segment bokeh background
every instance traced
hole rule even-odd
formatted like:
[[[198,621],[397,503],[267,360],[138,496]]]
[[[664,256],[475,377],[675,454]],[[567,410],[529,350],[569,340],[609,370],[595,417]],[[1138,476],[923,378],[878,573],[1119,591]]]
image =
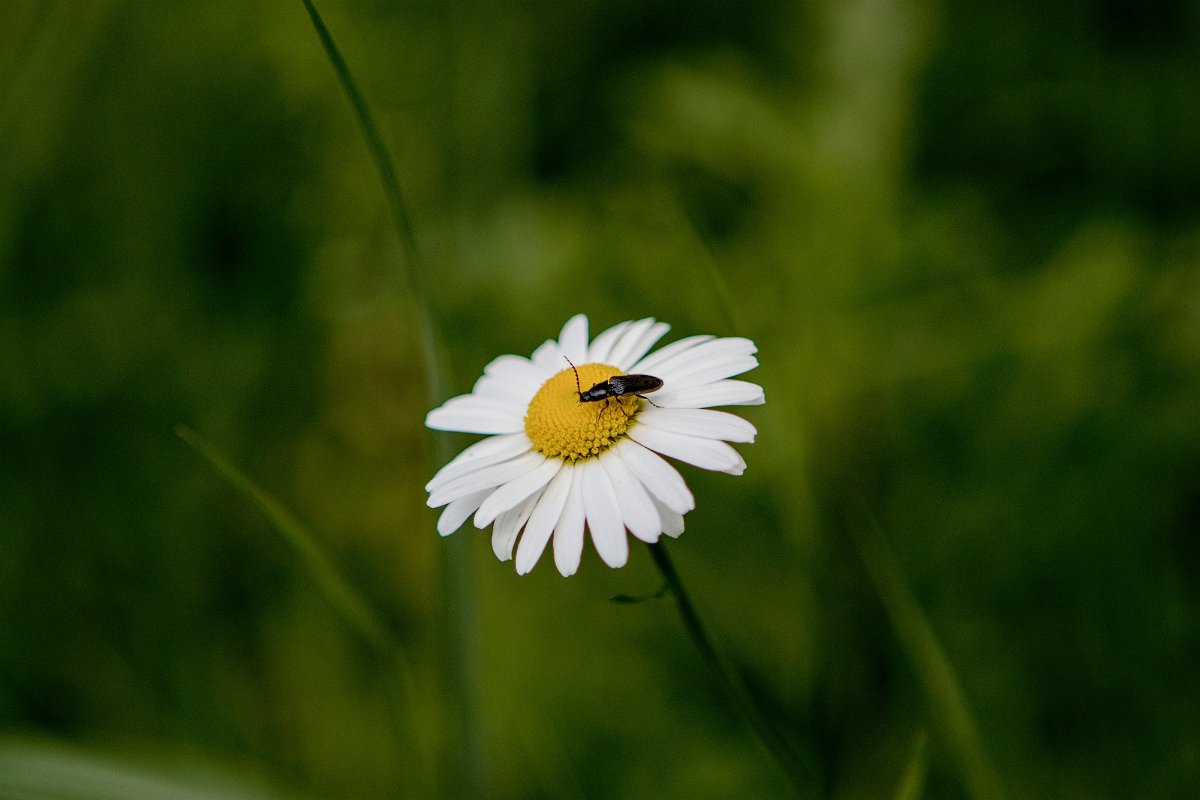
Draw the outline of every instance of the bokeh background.
[[[394,156],[432,292],[423,305],[441,327],[446,392],[463,393],[495,354],[529,352],[580,310],[600,328],[647,314],[673,323],[673,337],[705,332],[755,338],[769,404],[743,412],[761,431],[742,479],[683,468],[699,502],[672,554],[721,648],[812,768],[811,788],[820,797],[1195,798],[1200,782],[1200,4],[1186,0],[690,2],[675,0],[459,3],[331,0],[320,5]],[[667,601],[618,606],[610,595],[652,593],[661,582],[644,550],[613,572],[588,551],[578,576],[563,580],[547,558],[524,579],[493,558],[487,536],[470,529],[440,541],[421,488],[437,465],[406,265],[363,137],[299,0],[176,3],[10,0],[0,38],[0,792],[5,797],[279,797],[714,798],[789,796],[787,782],[718,694]],[[390,631],[384,648],[359,637],[276,528],[174,432],[181,423],[197,431],[296,516]],[[445,577],[454,552],[469,566],[466,595]]]

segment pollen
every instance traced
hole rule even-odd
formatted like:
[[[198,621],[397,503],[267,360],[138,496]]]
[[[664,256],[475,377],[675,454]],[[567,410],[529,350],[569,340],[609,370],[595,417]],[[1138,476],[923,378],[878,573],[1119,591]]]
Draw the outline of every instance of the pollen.
[[[549,379],[531,400],[524,420],[525,430],[535,450],[547,456],[574,462],[598,455],[616,443],[627,431],[640,408],[640,400],[634,396],[613,397],[598,401],[581,402],[577,388],[575,372],[569,367]],[[583,391],[614,376],[623,374],[619,368],[603,364],[587,364],[577,366],[579,386]]]

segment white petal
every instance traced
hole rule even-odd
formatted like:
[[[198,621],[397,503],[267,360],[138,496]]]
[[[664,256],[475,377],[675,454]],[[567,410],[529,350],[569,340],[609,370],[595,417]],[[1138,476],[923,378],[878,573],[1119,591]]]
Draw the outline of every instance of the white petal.
[[[457,498],[480,491],[493,489],[519,476],[536,468],[547,459],[541,453],[528,452],[513,459],[488,466],[449,481],[431,493],[427,503],[431,507],[438,507]]]
[[[586,363],[588,346],[588,317],[583,314],[577,314],[569,319],[564,325],[559,336],[559,346],[562,353],[577,365]]]
[[[658,366],[703,343],[714,340],[712,335],[697,335],[678,340],[645,357],[630,367],[630,373],[647,374],[655,374]]]
[[[737,475],[741,475],[745,468],[745,462],[731,446],[720,441],[665,431],[645,425],[636,425],[630,429],[628,436],[635,441],[655,451],[701,468]]]
[[[682,534],[684,530],[684,519],[682,515],[664,505],[656,500],[655,503],[656,508],[659,513],[663,530],[665,534],[674,538]]]
[[[593,542],[600,557],[609,567],[618,568],[626,563],[628,556],[628,543],[616,493],[605,471],[595,459],[586,459],[578,465],[583,477],[582,495],[584,511]]]
[[[720,411],[697,409],[674,409],[647,407],[637,417],[638,423],[667,431],[731,442],[753,442],[757,432],[752,424],[732,414]]]
[[[735,376],[756,369],[759,365],[757,358],[752,355],[725,358],[697,367],[682,375],[674,375],[670,377],[671,385],[687,386],[692,385],[703,385]],[[669,378],[662,378],[665,384]]]
[[[474,525],[478,528],[484,528],[491,523],[502,513],[514,507],[531,495],[539,491],[555,476],[562,465],[562,460],[555,458],[545,458],[544,462],[531,471],[522,474],[496,488],[481,504],[474,518]]]
[[[627,322],[622,322],[602,332],[591,344],[588,351],[587,363],[608,363],[608,357],[614,345],[631,323]]]
[[[761,405],[766,401],[762,387],[749,382],[738,380],[720,380],[709,384],[675,387],[665,387],[654,395],[653,401],[663,408],[703,408],[728,405]]]
[[[525,409],[514,403],[503,403],[494,399],[477,397],[473,395],[462,395],[451,399],[427,414],[426,426],[435,430],[488,434],[507,434],[523,430]]]
[[[446,505],[437,523],[437,530],[441,536],[447,536],[457,531],[462,525],[474,512],[487,493],[486,491],[480,491],[455,500]]]
[[[732,377],[758,367],[758,362],[754,355],[758,348],[752,341],[739,337],[727,337],[699,344],[654,366],[655,371],[650,373],[662,379],[667,386],[679,386],[698,385]]]
[[[533,352],[531,359],[540,372],[543,382],[559,372],[567,366],[557,342],[553,340],[547,340]]]
[[[554,558],[556,567],[564,577],[569,577],[576,572],[580,564],[583,546],[585,515],[582,498],[582,472],[577,466],[565,471],[572,477],[567,499],[554,530]]]
[[[538,498],[536,493],[524,501],[516,507],[506,511],[497,518],[493,531],[492,542],[493,550],[498,559],[502,561],[511,560],[513,547],[520,529],[526,522]]]
[[[472,389],[472,395],[493,399],[506,405],[527,408],[529,402],[541,386],[525,380],[516,381],[503,376],[484,374],[477,380]]]
[[[650,497],[640,482],[628,471],[620,457],[614,449],[597,460],[606,473],[616,494],[621,517],[625,526],[640,540],[652,543],[660,538],[662,531],[659,515]]]
[[[573,467],[564,464],[543,491],[532,512],[517,548],[515,565],[517,573],[523,575],[529,573],[541,556],[562,513],[570,492]]]
[[[528,359],[513,355],[503,355],[496,358],[485,367],[484,374],[508,380],[512,382],[534,387],[535,392],[545,380],[541,371]]]
[[[622,351],[618,357],[610,356],[610,363],[630,373],[635,372],[631,368],[634,363],[638,362],[655,343],[671,329],[667,323],[657,322],[648,327],[635,339],[626,335],[622,341]]]
[[[695,504],[694,497],[679,472],[659,455],[634,441],[624,438],[612,448],[614,452],[618,453],[633,476],[639,480],[655,499],[678,514],[683,514],[693,509]]]
[[[640,320],[629,322],[619,337],[615,340],[606,357],[606,362],[623,369],[634,360],[625,361],[625,357],[632,348],[638,344],[638,340],[650,330],[654,323],[653,318],[645,318]]]
[[[530,450],[532,446],[525,434],[521,432],[507,435],[491,436],[473,444],[441,468],[425,486],[425,491],[431,491],[445,484],[451,480],[495,463],[510,459],[526,451]]]

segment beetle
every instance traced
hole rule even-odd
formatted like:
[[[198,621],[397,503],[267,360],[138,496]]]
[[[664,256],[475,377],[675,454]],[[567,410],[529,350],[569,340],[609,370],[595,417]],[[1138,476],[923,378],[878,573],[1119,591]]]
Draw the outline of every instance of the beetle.
[[[656,391],[662,388],[664,384],[663,380],[654,376],[641,374],[617,375],[611,377],[607,380],[596,384],[586,391],[581,390],[577,368],[570,359],[565,357],[574,372],[580,403],[590,402],[607,401],[611,398],[620,398],[626,396],[637,396],[658,407],[650,398],[645,398],[644,394]]]

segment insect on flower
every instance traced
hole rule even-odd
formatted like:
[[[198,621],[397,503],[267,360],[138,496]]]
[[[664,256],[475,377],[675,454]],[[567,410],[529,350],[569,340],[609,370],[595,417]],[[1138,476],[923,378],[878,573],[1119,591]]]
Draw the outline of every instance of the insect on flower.
[[[564,356],[571,367],[575,377],[576,391],[581,403],[604,400],[606,409],[611,399],[632,396],[647,400],[652,405],[658,406],[643,394],[656,391],[662,388],[664,384],[663,380],[654,376],[638,374],[620,375],[611,376],[608,380],[597,383],[585,392],[581,390],[577,368],[570,359]],[[629,415],[621,404],[622,411]]]

